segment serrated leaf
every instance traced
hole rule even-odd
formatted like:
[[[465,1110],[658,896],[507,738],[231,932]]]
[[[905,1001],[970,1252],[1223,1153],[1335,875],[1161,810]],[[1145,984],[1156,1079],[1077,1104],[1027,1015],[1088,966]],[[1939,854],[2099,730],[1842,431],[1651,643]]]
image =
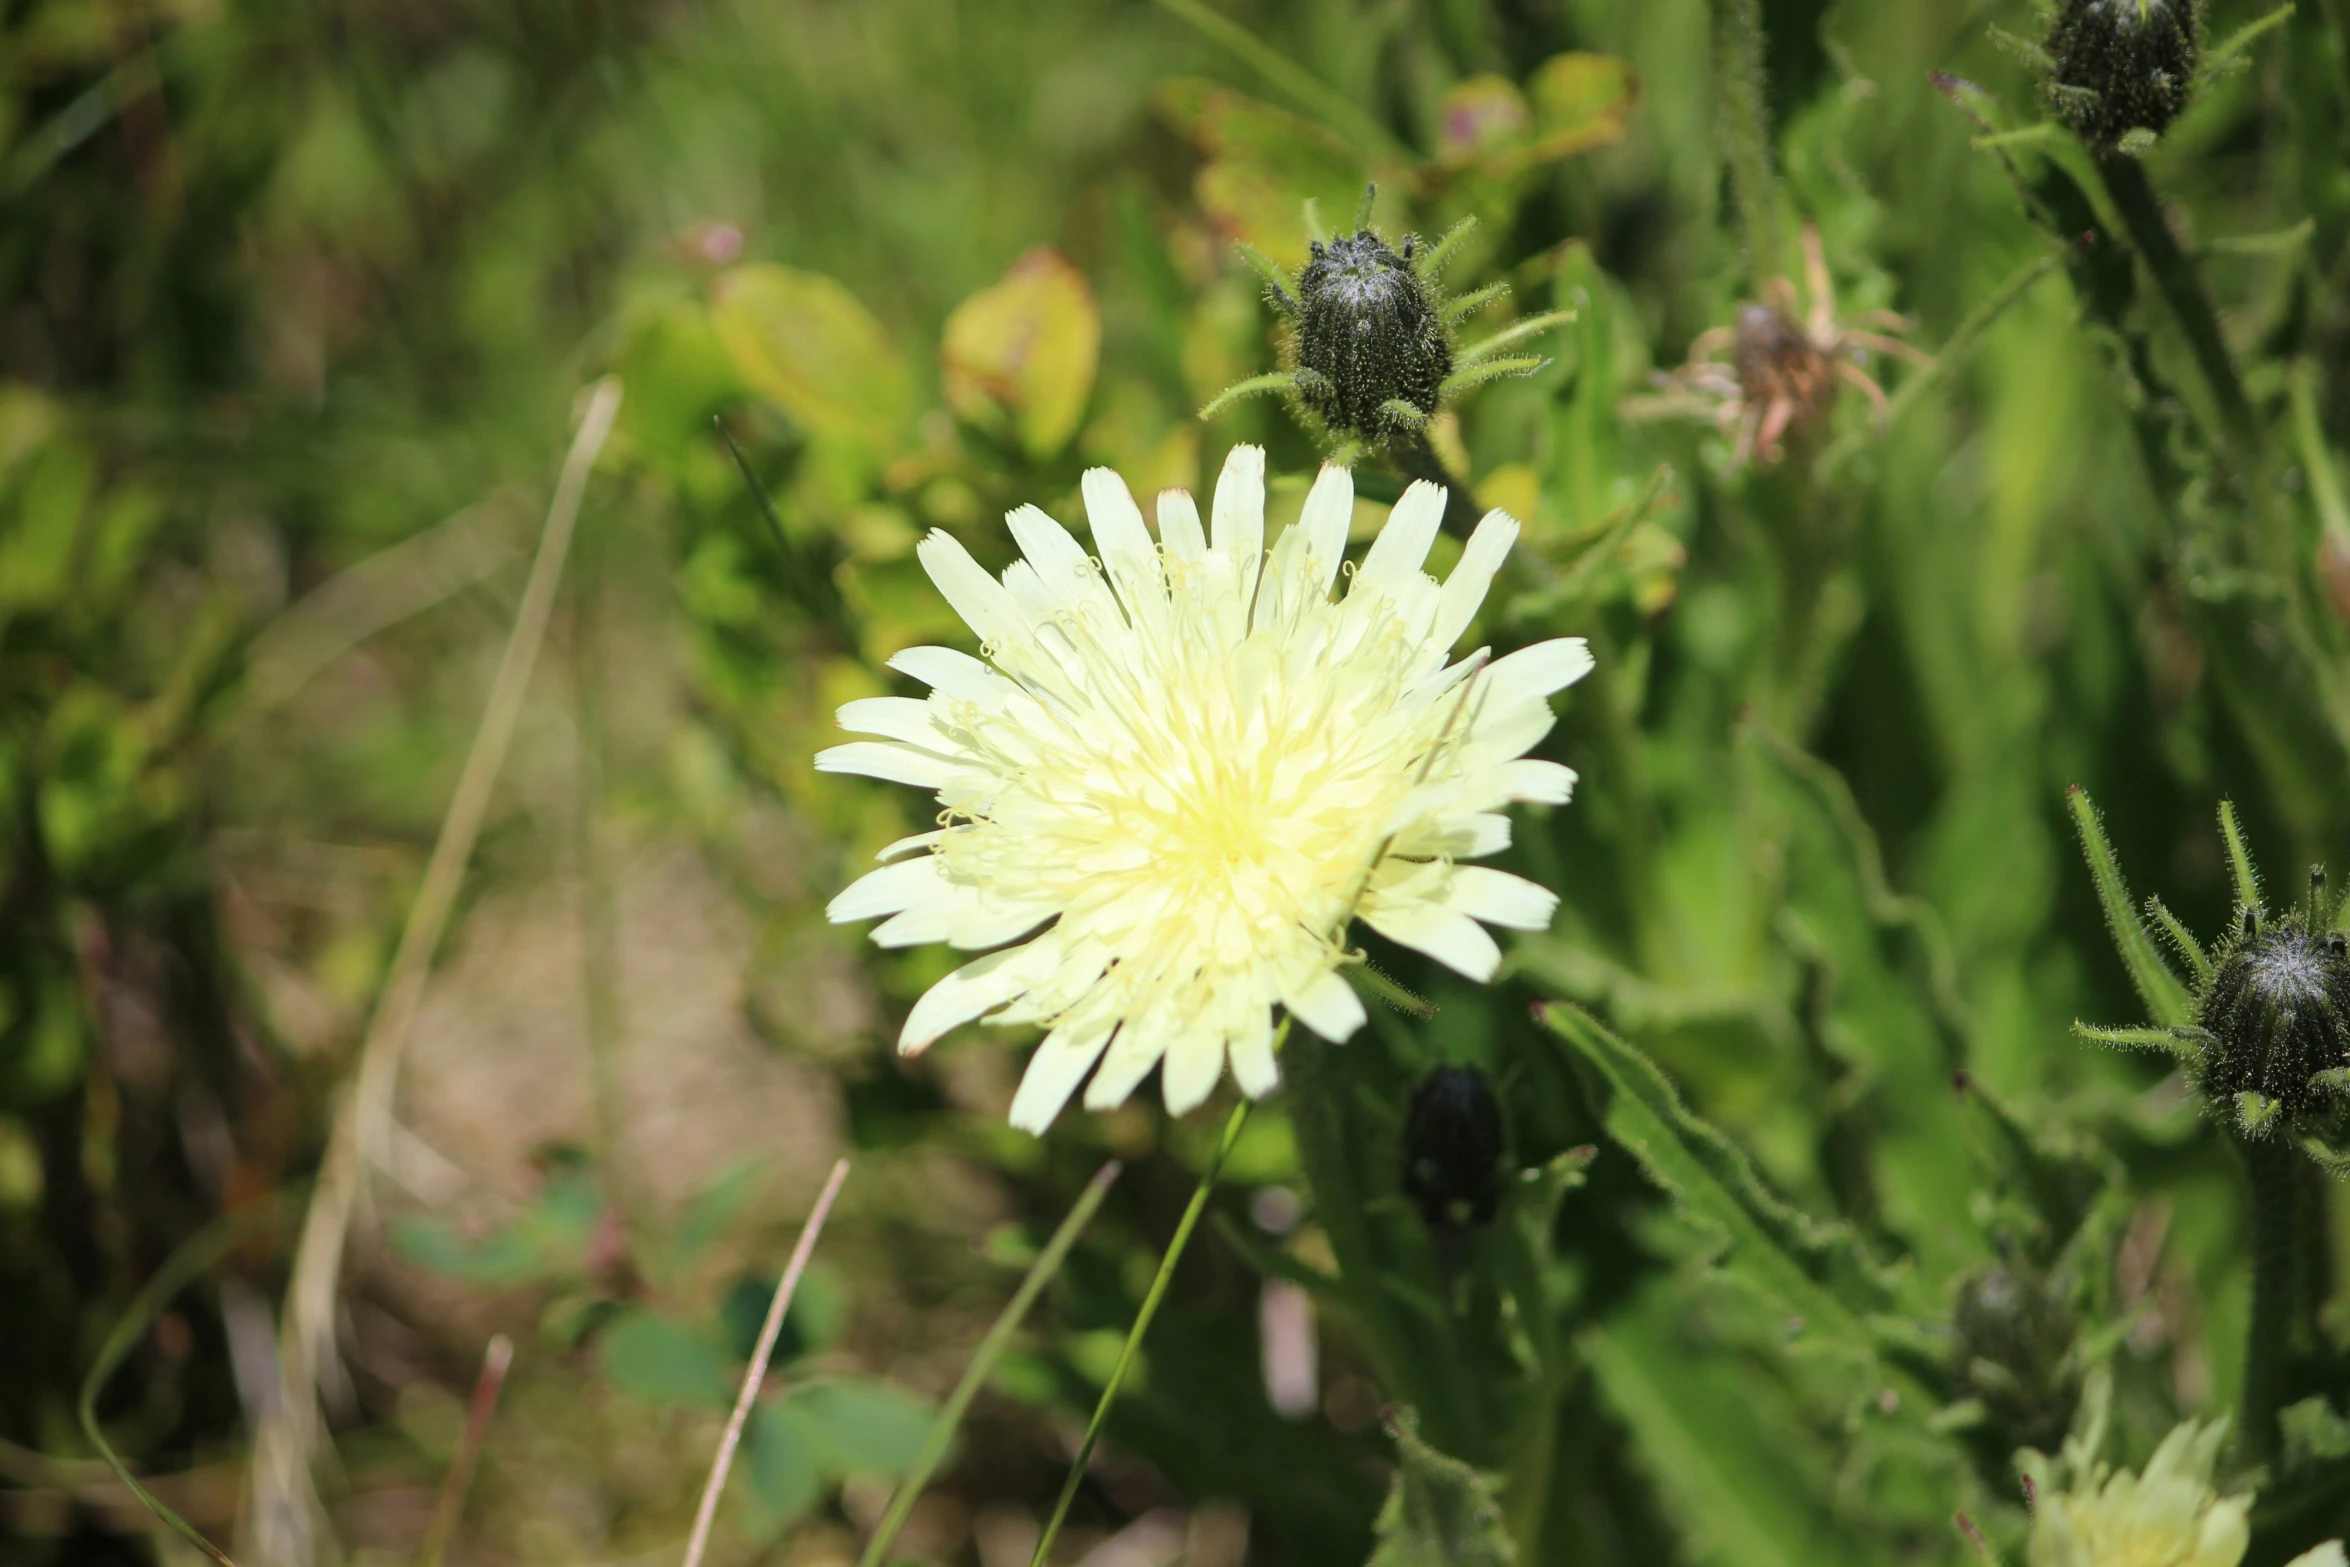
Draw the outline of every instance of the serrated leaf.
[[[1493,1479],[1421,1441],[1415,1413],[1399,1408],[1390,1419],[1389,1430],[1396,1446],[1396,1467],[1389,1495],[1375,1526],[1378,1540],[1367,1567],[1506,1567],[1517,1560],[1515,1548],[1505,1531]]]
[[[1055,250],[1039,246],[1018,259],[1000,282],[962,301],[946,322],[939,356],[948,405],[964,419],[983,425],[1008,421],[1022,448],[1033,458],[1049,457],[1065,446],[1084,416],[1098,364],[1102,325],[1091,287],[1080,272]]]
[[[916,410],[913,378],[881,324],[845,286],[832,278],[766,262],[737,267],[716,281],[710,314],[714,331],[743,380],[814,436],[848,445],[875,456],[885,455],[898,443]]]
[[[1579,1009],[1555,1002],[1539,1009],[1538,1017],[1571,1046],[1588,1094],[1608,1131],[1678,1203],[1683,1216],[1708,1237],[1721,1270],[1811,1325],[1811,1340],[1876,1363],[1880,1361],[1867,1317],[1892,1305],[1890,1292],[1841,1226],[1819,1224],[1768,1190],[1740,1149],[1689,1111],[1655,1064]],[[1873,1368],[1914,1408],[1930,1409],[1936,1400],[1908,1374],[1880,1363]]]
[[[1748,1567],[1823,1567],[1860,1558],[1810,1501],[1817,1484],[1787,1458],[1788,1432],[1771,1428],[1748,1403],[1736,1379],[1692,1352],[1667,1326],[1660,1311],[1633,1306],[1578,1340],[1612,1411],[1632,1430],[1641,1462],[1668,1504],[1668,1512],[1697,1561]]]

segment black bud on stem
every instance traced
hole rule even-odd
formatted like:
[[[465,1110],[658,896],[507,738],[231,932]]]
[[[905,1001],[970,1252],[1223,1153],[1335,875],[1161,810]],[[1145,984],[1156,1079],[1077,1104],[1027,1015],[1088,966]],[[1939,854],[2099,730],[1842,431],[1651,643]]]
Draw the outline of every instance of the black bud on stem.
[[[2046,88],[2053,112],[2094,148],[2105,151],[2137,131],[2158,134],[2169,127],[2187,106],[2200,55],[2201,0],[2065,0],[2045,46],[2054,67]]]
[[[1349,237],[1312,245],[1308,264],[1299,277],[1295,347],[1300,371],[1297,383],[1300,398],[1332,430],[1358,436],[1376,447],[1400,431],[1390,405],[1399,401],[1427,417],[1437,412],[1440,389],[1454,364],[1439,302],[1410,260],[1366,228]]]
[[[1431,1071],[1413,1092],[1406,1123],[1402,1186],[1432,1231],[1457,1237],[1489,1223],[1497,1212],[1503,1191],[1505,1147],[1501,1109],[1487,1075],[1472,1067],[1442,1066]]]
[[[2319,1077],[2350,1066],[2350,947],[2338,932],[2317,933],[2290,916],[2264,924],[2247,909],[2241,936],[2220,958],[2202,1002],[2200,1024],[2208,1037],[2199,1068],[2204,1096],[2219,1108],[2235,1104],[2239,1095],[2257,1095],[2274,1104],[2276,1113],[2259,1130],[2281,1127],[2330,1111],[2336,1103],[2335,1079]]]

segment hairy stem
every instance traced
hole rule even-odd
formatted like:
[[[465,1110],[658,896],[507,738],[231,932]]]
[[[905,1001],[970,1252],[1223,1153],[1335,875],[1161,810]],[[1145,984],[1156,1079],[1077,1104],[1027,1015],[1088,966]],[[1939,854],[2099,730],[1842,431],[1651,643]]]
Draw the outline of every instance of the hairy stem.
[[[2132,243],[2146,264],[2165,302],[2181,326],[2229,435],[2239,446],[2248,467],[2256,461],[2262,444],[2260,430],[2206,292],[2192,262],[2178,244],[2140,160],[2118,151],[2098,155],[2099,172]]]
[[[1778,201],[1765,92],[1765,39],[1758,0],[1713,0],[1717,73],[1732,184],[1743,225],[1756,292],[1781,275]]]
[[[2251,1192],[2253,1293],[2247,1334],[2241,1436],[2247,1454],[2254,1462],[2273,1462],[2278,1449],[2277,1416],[2283,1402],[2290,1345],[2298,1312],[2297,1255],[2301,1236],[2298,1155],[2288,1144],[2266,1139],[2241,1143]]]

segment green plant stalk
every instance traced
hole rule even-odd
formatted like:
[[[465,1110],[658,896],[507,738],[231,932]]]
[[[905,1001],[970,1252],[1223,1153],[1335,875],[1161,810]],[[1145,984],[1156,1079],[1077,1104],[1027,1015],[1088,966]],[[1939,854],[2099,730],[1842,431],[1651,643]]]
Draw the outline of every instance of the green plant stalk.
[[[1145,1335],[1165,1295],[1175,1269],[1205,1208],[1219,1174],[1245,1124],[1253,1102],[1244,1097],[1237,1103],[1208,1162],[1201,1172],[1197,1187],[1163,1255],[1160,1267],[1135,1319],[1073,1459],[1056,1505],[1031,1557],[1030,1567],[1044,1567],[1085,1475],[1108,1418]]]
[[[967,1408],[1045,1286],[1057,1275],[1069,1249],[1093,1217],[1123,1167],[1113,1159],[1097,1171],[980,1344],[966,1372],[934,1420],[920,1450],[859,1559],[859,1567],[879,1567],[951,1443]]]
[[[616,980],[619,962],[619,940],[610,869],[601,833],[605,753],[602,562],[601,538],[592,528],[579,537],[573,580],[572,652],[577,754],[574,849],[580,875],[583,958],[581,981],[596,1117],[598,1163],[607,1199],[615,1202],[633,1241],[639,1239],[632,1173],[625,1151],[625,1102],[620,1070],[620,1026]]]
[[[2277,1456],[2279,1441],[2277,1416],[2285,1400],[2288,1360],[2298,1308],[2297,1253],[2301,1236],[2298,1152],[2282,1141],[2239,1140],[2250,1184],[2254,1273],[2242,1396],[2241,1439],[2250,1460],[2270,1464]]]
[[[2097,167],[2116,211],[2166,303],[2184,333],[2230,437],[2238,444],[2248,470],[2256,471],[2263,443],[2260,428],[2220,329],[2216,315],[2193,264],[2178,244],[2140,160],[2122,152],[2099,153]]]
[[[1779,206],[1765,93],[1765,39],[1758,0],[1713,0],[1717,73],[1733,188],[1745,230],[1754,287],[1758,295],[1770,281],[1782,276]]]
[[[278,1216],[280,1202],[275,1197],[249,1208],[223,1215],[180,1246],[145,1284],[106,1337],[82,1385],[76,1410],[83,1432],[115,1475],[159,1520],[222,1567],[235,1567],[229,1556],[143,1486],[105,1438],[96,1415],[96,1401],[108,1380],[156,1319],[168,1301],[217,1264],[238,1245]]]

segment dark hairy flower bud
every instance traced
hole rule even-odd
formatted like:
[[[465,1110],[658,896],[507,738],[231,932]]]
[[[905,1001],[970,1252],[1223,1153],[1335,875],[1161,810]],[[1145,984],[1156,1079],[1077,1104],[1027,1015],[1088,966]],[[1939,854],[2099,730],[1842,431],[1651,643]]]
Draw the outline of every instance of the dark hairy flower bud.
[[[1416,1088],[1408,1110],[1402,1185],[1432,1231],[1458,1236],[1489,1223],[1497,1212],[1503,1189],[1505,1146],[1500,1106],[1487,1075],[1472,1067],[1442,1066],[1431,1071]]]
[[[2065,0],[2045,46],[2052,65],[2047,94],[2054,112],[2092,146],[2104,149],[2118,144],[2133,132],[2161,133],[2186,107],[2200,55],[2201,0]]]
[[[2001,1462],[2019,1446],[2053,1450],[2069,1428],[2079,1392],[2079,1376],[2070,1359],[2077,1324],[2058,1291],[2021,1269],[1995,1264],[1971,1276],[1961,1287],[1953,1318],[1960,1376],[1967,1390],[1983,1404]]]
[[[1441,387],[1453,370],[1453,355],[1438,300],[1412,266],[1410,238],[1401,253],[1366,228],[1351,237],[1312,243],[1309,262],[1298,278],[1295,341],[1300,399],[1332,429],[1383,441],[1397,426],[1390,403],[1401,402],[1425,417],[1437,412]]]
[[[2341,933],[2313,931],[2306,922],[2289,917],[2265,923],[2247,910],[2241,931],[2219,956],[2201,1006],[2200,1026],[2208,1038],[2201,1052],[2199,1072],[2204,1095],[2218,1106],[2239,1103],[2239,1095],[2257,1095],[2274,1106],[2256,1126],[2245,1108],[2246,1131],[2267,1131],[2269,1120],[2284,1125],[2331,1110],[2342,1070],[2350,1067],[2350,945]]]

